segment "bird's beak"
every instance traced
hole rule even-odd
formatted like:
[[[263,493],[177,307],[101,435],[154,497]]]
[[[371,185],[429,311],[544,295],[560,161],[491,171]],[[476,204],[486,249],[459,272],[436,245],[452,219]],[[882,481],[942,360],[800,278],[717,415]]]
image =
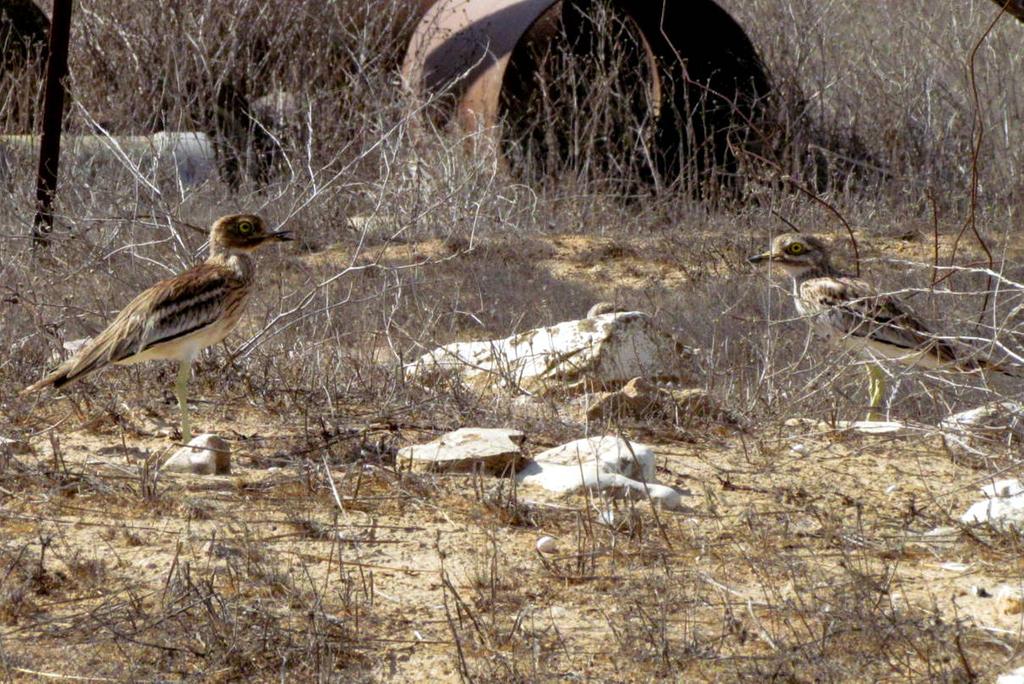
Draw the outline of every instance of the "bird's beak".
[[[294,240],[294,238],[291,231],[276,231],[268,234],[269,238],[279,241],[290,241]]]
[[[761,254],[755,255],[748,258],[748,262],[754,264],[759,263],[770,260],[772,256],[771,252],[766,252]]]

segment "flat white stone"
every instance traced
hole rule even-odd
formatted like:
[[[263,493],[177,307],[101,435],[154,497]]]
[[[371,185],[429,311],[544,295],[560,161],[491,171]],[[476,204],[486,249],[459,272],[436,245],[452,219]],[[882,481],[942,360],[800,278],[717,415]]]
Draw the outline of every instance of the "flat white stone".
[[[1024,684],[1024,666],[1015,669],[1007,673],[998,676],[995,681],[995,684]]]
[[[974,503],[961,517],[961,522],[968,524],[977,523],[989,523],[998,528],[1011,527],[1024,530],[1024,486],[1018,480],[1001,480],[980,489],[986,498]]]
[[[579,493],[588,490],[621,499],[643,500],[648,498],[665,509],[672,510],[680,508],[683,494],[673,488],[656,483],[655,474],[655,455],[648,446],[630,442],[628,446],[620,437],[603,436],[577,440],[546,451],[538,455],[516,475],[520,484],[538,486],[553,492],[565,495]]]
[[[872,421],[865,420],[861,421],[854,421],[847,424],[848,429],[867,434],[909,434],[912,432],[907,425],[901,422],[893,421]]]
[[[480,467],[493,472],[502,470],[510,466],[521,456],[525,435],[521,431],[501,428],[463,428],[448,433],[428,443],[404,447],[398,450],[397,459],[399,464],[407,465],[416,470],[440,472],[466,472]]]
[[[219,475],[230,474],[230,446],[223,438],[211,433],[203,433],[192,438],[188,445],[177,450],[161,467],[161,471],[181,472],[204,475],[215,474]]]
[[[1013,497],[1024,492],[1024,485],[1017,479],[1010,478],[998,480],[981,488],[982,493],[991,498],[1002,497]]]
[[[465,383],[477,389],[502,389],[516,392],[541,393],[556,390],[576,390],[591,386],[618,386],[636,377],[659,378],[677,378],[689,376],[686,370],[689,353],[671,334],[657,326],[651,316],[642,312],[612,312],[585,319],[565,322],[549,327],[535,329],[503,339],[454,343],[437,348],[405,366],[406,376],[426,385],[439,376],[454,373]]]
[[[817,421],[805,418],[789,418],[784,423],[787,427],[800,428],[807,432],[814,431],[828,433],[847,431],[859,432],[864,434],[909,436],[922,434],[920,430],[906,423],[897,421],[871,421],[867,420],[847,421]]]
[[[583,466],[589,469],[607,473],[619,474],[632,479],[639,479],[649,482],[655,482],[655,455],[651,448],[640,443],[628,442],[617,436],[605,435],[579,439],[547,450],[536,455],[533,460],[539,463],[571,466],[578,469]]]

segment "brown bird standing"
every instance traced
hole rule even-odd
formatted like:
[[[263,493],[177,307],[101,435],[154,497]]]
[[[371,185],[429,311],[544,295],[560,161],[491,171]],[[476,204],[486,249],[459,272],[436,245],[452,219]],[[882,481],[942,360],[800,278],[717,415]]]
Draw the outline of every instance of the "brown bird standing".
[[[830,249],[827,244],[813,237],[790,233],[776,236],[767,252],[750,257],[750,263],[768,262],[786,272],[792,280],[794,302],[798,312],[808,319],[821,337],[868,358],[870,406],[867,420],[877,420],[885,391],[885,374],[878,361],[889,361],[930,369],[949,369],[967,372],[978,370],[992,371],[1011,377],[1017,375],[1011,370],[975,355],[966,355],[958,350],[951,341],[934,333],[897,297],[880,292],[865,280],[841,272],[832,266]]]
[[[187,443],[191,438],[187,394],[192,360],[201,349],[223,340],[238,322],[254,285],[255,263],[251,253],[266,242],[292,240],[289,231],[268,231],[262,217],[250,214],[222,216],[211,226],[209,255],[205,262],[175,277],[161,281],[141,293],[118,314],[112,323],[74,356],[38,382],[24,389],[22,393],[34,392],[49,386],[59,388],[95,372],[110,364],[130,364],[157,359],[178,360],[179,366],[175,389],[181,413],[181,439]]]

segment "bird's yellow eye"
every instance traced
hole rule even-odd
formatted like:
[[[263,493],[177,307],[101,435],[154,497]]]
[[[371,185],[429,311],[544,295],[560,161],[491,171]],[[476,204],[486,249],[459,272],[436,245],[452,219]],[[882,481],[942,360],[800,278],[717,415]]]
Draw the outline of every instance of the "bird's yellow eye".
[[[785,251],[789,254],[793,255],[797,255],[802,254],[805,250],[805,246],[801,243],[798,242],[790,244]]]
[[[250,221],[242,221],[237,224],[237,230],[240,234],[245,235],[250,234],[254,232],[255,228],[254,224]]]

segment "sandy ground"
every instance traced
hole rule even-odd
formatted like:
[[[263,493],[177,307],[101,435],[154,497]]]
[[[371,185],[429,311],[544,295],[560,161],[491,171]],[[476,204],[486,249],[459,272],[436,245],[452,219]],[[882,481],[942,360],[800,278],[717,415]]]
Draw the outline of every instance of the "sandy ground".
[[[499,480],[465,475],[433,476],[394,472],[391,467],[330,463],[339,498],[336,502],[315,458],[302,467],[266,467],[298,440],[275,429],[270,436],[203,421],[234,438],[234,472],[229,476],[161,475],[149,501],[139,495],[138,465],[144,456],[168,452],[167,438],[132,436],[125,448],[110,425],[62,433],[52,484],[18,492],[1,491],[6,565],[24,549],[38,553],[42,537],[53,546],[43,565],[53,587],[28,599],[31,608],[5,618],[3,642],[11,667],[87,676],[107,671],[116,640],[95,612],[128,593],[157,605],[156,596],[186,564],[228,589],[241,566],[285,575],[289,590],[321,595],[326,611],[352,620],[358,605],[367,615],[358,635],[362,671],[388,681],[458,680],[453,630],[485,656],[490,649],[510,657],[525,644],[486,642],[451,626],[454,593],[477,609],[476,620],[493,621],[498,634],[517,623],[523,641],[548,652],[536,657],[546,671],[602,680],[616,670],[631,600],[659,607],[642,589],[678,576],[704,598],[681,616],[665,616],[668,640],[680,639],[697,624],[708,633],[723,632],[722,607],[734,606],[748,634],[736,652],[770,651],[784,605],[832,601],[816,596],[830,581],[849,582],[851,569],[887,584],[880,596],[896,611],[918,611],[936,621],[955,622],[1009,644],[1016,643],[1022,628],[1020,606],[992,596],[1004,585],[1021,585],[1020,564],[958,532],[930,538],[921,533],[947,523],[974,500],[984,479],[974,470],[952,463],[936,436],[878,437],[797,425],[773,436],[728,436],[709,443],[655,443],[661,481],[690,490],[689,511],[654,514],[641,502],[630,527],[617,532],[593,522],[604,505],[578,497],[560,500],[524,487],[517,492],[519,509],[530,521],[508,524],[508,511],[487,498]],[[16,459],[39,467],[53,460],[53,445],[41,442]],[[559,538],[559,556],[542,559],[533,546],[545,533]],[[81,634],[81,640],[49,637],[58,626]],[[696,661],[694,675],[714,676],[715,667]]]
[[[990,479],[985,470],[952,460],[932,427],[915,425],[902,435],[867,435],[799,421],[750,429],[708,424],[682,431],[627,428],[627,434],[655,449],[660,481],[690,491],[685,512],[655,511],[645,502],[615,505],[613,527],[598,521],[610,504],[581,497],[561,499],[490,476],[417,474],[396,471],[392,449],[433,437],[423,426],[365,425],[348,435],[310,433],[251,407],[234,416],[204,401],[195,410],[199,426],[227,437],[234,450],[231,476],[149,475],[143,464],[161,462],[175,443],[155,432],[177,418],[173,406],[153,400],[109,416],[61,399],[37,410],[38,435],[0,458],[0,671],[12,681],[57,675],[116,680],[189,677],[218,680],[285,675],[298,681],[319,667],[347,681],[508,681],[513,680],[648,681],[652,679],[759,680],[771,676],[869,680],[992,675],[1018,665],[1023,605],[997,595],[1024,582],[1017,535],[960,528],[955,521]],[[558,278],[683,282],[679,272],[659,267],[603,238],[557,236],[537,241],[537,258]],[[396,260],[443,253],[443,244],[409,246]],[[542,557],[534,547],[543,534],[558,538],[558,553]],[[542,432],[528,435],[528,451],[537,452],[555,442]],[[346,259],[340,248],[307,259]]]

